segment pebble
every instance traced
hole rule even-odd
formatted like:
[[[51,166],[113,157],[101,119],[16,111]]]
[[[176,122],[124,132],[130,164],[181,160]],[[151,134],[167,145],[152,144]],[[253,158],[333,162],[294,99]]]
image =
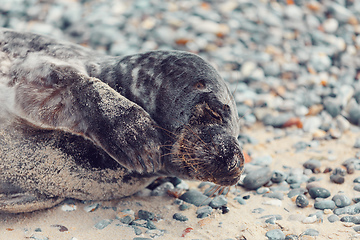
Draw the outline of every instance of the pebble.
[[[309,216],[303,219],[302,222],[302,223],[309,224],[315,223],[317,220],[317,216],[315,215],[311,216]]]
[[[355,224],[360,224],[360,216],[345,216],[341,218],[340,221],[345,222],[351,222]]]
[[[282,204],[282,201],[278,199],[271,199],[273,200],[269,200],[262,203],[264,205],[279,206],[279,208]]]
[[[49,240],[49,238],[41,234],[36,233],[32,235],[31,234],[30,239],[41,240]]]
[[[116,219],[117,219],[121,222],[125,224],[129,224],[135,220],[135,214],[133,210],[129,209],[124,209],[126,210],[122,210],[122,211],[117,213],[116,215]]]
[[[155,218],[155,214],[151,212],[144,210],[139,210],[138,213],[138,218],[145,220],[153,220]]]
[[[278,170],[274,170],[273,173],[272,178],[271,176],[271,181],[274,183],[279,183],[285,181],[286,177],[287,179],[287,174],[283,172]]]
[[[360,183],[360,177],[358,177],[354,179],[353,182],[356,183]]]
[[[179,210],[183,211],[190,208],[190,205],[186,204],[182,204],[179,206]]]
[[[169,190],[174,190],[174,186],[173,184],[169,182],[165,182],[154,189],[152,190],[151,195],[152,196],[163,196],[167,195],[167,194]]]
[[[145,227],[148,229],[153,230],[153,229],[157,229],[157,228],[153,222],[154,221],[148,220]]]
[[[93,212],[97,210],[99,208],[100,204],[99,203],[95,203],[84,207],[83,209],[87,212]]]
[[[187,217],[184,215],[180,213],[176,213],[173,215],[173,219],[184,222],[187,221],[188,221],[188,217]]]
[[[349,206],[348,206],[341,208],[334,209],[334,214],[338,215],[347,214],[354,215],[360,213],[360,202],[357,203]]]
[[[211,201],[211,199],[202,193],[196,190],[192,189],[184,193],[179,199],[180,199],[188,203],[190,203],[198,207],[204,205],[208,205]]]
[[[308,228],[310,229],[306,229],[301,235],[318,236],[319,235],[319,231],[318,231],[314,229]]]
[[[253,209],[252,212],[253,213],[260,214],[264,212],[266,210],[262,208],[255,208],[257,209]]]
[[[302,188],[298,188],[290,190],[287,194],[288,197],[291,198],[298,195],[303,194],[306,192],[307,192],[307,190]]]
[[[214,197],[212,201],[208,204],[213,208],[219,208],[227,204],[228,202],[226,198],[222,195]]]
[[[266,193],[262,196],[264,197],[273,198],[281,200],[285,199],[284,198],[284,194],[279,192],[273,192],[269,193]]]
[[[111,219],[104,219],[100,221],[95,224],[94,227],[100,230],[104,229],[106,227],[111,224],[113,220]]]
[[[356,203],[359,203],[360,201],[360,196],[356,196],[351,199]]]
[[[355,185],[353,189],[356,191],[360,191],[360,184],[356,184],[358,185]]]
[[[309,201],[305,195],[303,194],[299,194],[296,199],[296,205],[299,207],[303,208],[308,206],[309,205]]]
[[[337,207],[341,208],[344,207],[349,206],[351,203],[351,199],[345,195],[341,194],[337,194],[335,195],[334,195],[332,199]]]
[[[235,200],[242,205],[245,205],[246,203],[245,199],[241,196],[238,196],[233,199]]]
[[[314,207],[317,209],[322,209],[320,210],[329,209],[334,209],[335,207],[335,202],[331,200],[321,200],[317,202],[315,202]]]
[[[142,234],[142,230],[136,226],[132,225],[131,226],[134,230],[135,235],[141,235]]]
[[[61,210],[67,212],[75,211],[77,208],[77,206],[72,204],[71,205],[65,204],[61,206]]]
[[[310,169],[314,172],[321,167],[321,162],[319,160],[315,159],[310,159],[303,164],[304,168],[309,169]]]
[[[287,235],[285,238],[285,240],[298,240],[299,239],[297,235],[296,235],[290,234],[292,235]]]
[[[268,237],[269,240],[285,240],[285,234],[279,229],[274,229],[269,231],[265,233],[266,237]]]
[[[357,139],[356,137],[355,143],[353,147],[356,148],[360,148],[360,137],[358,137]]]
[[[326,198],[330,196],[332,194],[327,189],[319,187],[312,187],[314,188],[310,188],[309,191],[310,196],[314,199],[317,198]]]
[[[250,190],[254,190],[262,186],[268,182],[269,182],[272,176],[272,173],[270,169],[271,168],[265,167],[258,170],[250,172],[246,175],[243,181],[243,183],[244,187]]]
[[[211,212],[212,214],[213,209],[209,206],[202,206],[204,207],[200,207],[196,212],[198,218],[204,218],[210,216]]]
[[[332,223],[340,220],[340,219],[337,215],[333,214],[328,217],[328,221]]]

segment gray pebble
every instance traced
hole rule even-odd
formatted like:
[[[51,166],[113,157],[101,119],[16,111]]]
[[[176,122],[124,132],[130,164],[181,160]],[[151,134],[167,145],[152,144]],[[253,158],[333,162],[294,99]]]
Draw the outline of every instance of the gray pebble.
[[[281,171],[275,170],[274,169],[273,174],[271,178],[271,181],[275,183],[279,183],[285,181],[286,177],[287,179],[287,174]]]
[[[170,182],[166,182],[158,186],[154,189],[152,190],[151,195],[154,196],[163,196],[167,195],[168,190],[172,190],[174,189],[174,185]]]
[[[355,224],[360,224],[360,216],[345,216],[341,218],[340,221],[345,222],[351,222]]]
[[[182,204],[179,206],[179,210],[183,211],[190,208],[190,205],[186,204]]]
[[[138,216],[140,219],[149,220],[153,220],[155,218],[155,214],[151,212],[144,210],[139,210],[138,212]]]
[[[354,179],[353,182],[356,183],[360,183],[360,177],[358,177]]]
[[[360,148],[360,138],[356,138],[355,143],[353,147],[356,148]]]
[[[310,147],[310,144],[302,141],[300,141],[296,143],[291,147],[295,148],[296,152],[299,152],[304,150],[309,147]]]
[[[272,176],[272,172],[269,167],[265,167],[258,170],[249,172],[245,177],[243,181],[243,183],[244,187],[250,190],[254,190],[262,186],[268,182],[269,182]]]
[[[265,223],[272,224],[274,224],[272,225],[276,224],[276,218],[275,217],[271,217],[267,219],[266,218]]]
[[[354,215],[360,213],[360,202],[357,203],[349,206],[348,206],[341,208],[334,209],[334,214],[338,215],[347,214]]]
[[[351,199],[345,195],[341,194],[336,194],[332,199],[335,203],[336,206],[340,208],[347,206],[349,206],[351,203]]]
[[[41,235],[43,234],[36,233],[32,235],[31,234],[30,239],[41,240],[49,240],[49,238],[45,236]]]
[[[299,207],[303,208],[308,206],[309,202],[309,201],[305,195],[303,194],[299,194],[296,199],[296,205]]]
[[[246,203],[246,202],[243,198],[242,196],[238,196],[233,199],[235,200],[242,205],[245,205]]]
[[[333,214],[328,217],[328,221],[332,223],[340,220],[338,216],[334,214]]]
[[[301,235],[316,236],[320,235],[319,234],[319,232],[317,230],[309,228],[310,229],[306,229]]]
[[[146,224],[146,228],[152,230],[153,229],[157,229],[157,228],[153,222],[154,221],[148,220]]]
[[[287,196],[290,198],[291,198],[300,194],[305,194],[303,193],[307,192],[307,190],[302,188],[295,188],[297,189],[293,189],[288,192]]]
[[[355,232],[360,232],[360,226],[354,226],[353,228]]]
[[[137,235],[141,235],[142,234],[142,230],[138,227],[133,225],[130,226],[134,229],[134,233]]]
[[[113,220],[109,219],[104,219],[95,224],[95,228],[99,229],[99,230],[103,229],[112,223]]]
[[[303,164],[304,168],[309,169],[310,169],[314,172],[315,169],[319,169],[321,166],[321,162],[319,160],[315,159],[310,159]]]
[[[360,191],[360,184],[356,184],[358,185],[355,185],[353,189],[356,191]]]
[[[213,209],[209,206],[202,206],[204,207],[200,207],[196,212],[198,218],[203,218],[207,217],[212,213]]]
[[[309,193],[310,195],[313,199],[318,198],[326,198],[330,196],[332,194],[327,189],[319,187],[315,187],[310,189],[309,188]]]
[[[273,198],[281,200],[285,199],[284,198],[284,194],[279,192],[269,192],[271,193],[266,193],[262,196],[264,197]]]
[[[296,235],[290,234],[292,235],[287,235],[285,238],[285,240],[298,240],[299,239],[297,235]]]
[[[227,204],[228,201],[227,200],[223,195],[218,196],[214,197],[212,201],[209,203],[209,207],[210,206],[213,208],[218,208],[223,206]]]
[[[322,209],[320,210],[329,209],[334,209],[335,207],[335,202],[331,200],[321,200],[317,202],[316,201],[314,205],[315,209]]]
[[[266,156],[257,157],[252,160],[251,163],[251,164],[259,166],[269,166],[272,162],[273,160],[271,156],[270,155],[266,155]]]
[[[181,222],[187,222],[185,221],[189,220],[187,216],[186,218],[186,216],[181,214],[182,213],[176,213],[173,215],[173,219],[177,220]]]
[[[211,202],[211,199],[202,193],[196,190],[192,189],[183,194],[179,199],[180,199],[188,203],[190,203],[196,206],[207,205]]]
[[[345,178],[339,174],[334,174],[330,175],[330,181],[337,184],[343,184],[345,182]]]
[[[253,209],[252,212],[253,213],[260,214],[264,212],[266,210],[262,208],[255,208],[257,209]]]
[[[276,229],[268,231],[265,235],[266,235],[266,238],[267,236],[269,240],[285,240],[285,234],[279,229]]]
[[[282,220],[283,219],[281,215],[277,214],[272,214],[274,215],[265,215],[259,218],[262,218],[260,219],[267,218],[275,218],[277,220]]]

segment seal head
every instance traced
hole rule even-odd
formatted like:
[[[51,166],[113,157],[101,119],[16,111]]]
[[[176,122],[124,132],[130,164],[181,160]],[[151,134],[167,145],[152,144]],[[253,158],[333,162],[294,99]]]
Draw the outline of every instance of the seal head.
[[[127,98],[141,106],[155,121],[162,133],[164,146],[162,148],[163,156],[161,161],[164,166],[161,172],[167,175],[173,175],[183,178],[210,181],[223,186],[233,185],[238,181],[243,168],[244,160],[237,138],[239,131],[239,119],[237,114],[235,102],[224,81],[213,67],[199,56],[190,53],[177,51],[152,51],[146,53],[129,56],[122,59],[117,65],[117,69],[111,77],[102,76],[101,79],[108,79],[108,84]],[[117,87],[121,81],[121,88]]]

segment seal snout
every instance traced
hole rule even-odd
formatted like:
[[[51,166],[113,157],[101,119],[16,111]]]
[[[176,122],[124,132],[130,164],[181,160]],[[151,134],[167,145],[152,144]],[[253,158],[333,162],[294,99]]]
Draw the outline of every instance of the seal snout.
[[[198,127],[192,127],[188,126],[183,128],[179,136],[178,141],[173,145],[171,157],[173,157],[169,171],[177,176],[189,179],[195,179],[203,181],[210,181],[222,186],[230,186],[236,184],[238,181],[242,172],[244,164],[244,158],[239,144],[236,138],[230,135],[219,126],[213,126]]]

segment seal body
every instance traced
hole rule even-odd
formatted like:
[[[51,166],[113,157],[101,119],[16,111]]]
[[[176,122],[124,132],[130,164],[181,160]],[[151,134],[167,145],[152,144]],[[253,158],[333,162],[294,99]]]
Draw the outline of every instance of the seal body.
[[[238,180],[243,167],[243,157],[237,139],[239,128],[235,104],[224,82],[213,67],[196,55],[178,51],[154,51],[122,57],[105,56],[80,46],[29,33],[21,33],[1,28],[0,33],[0,210],[11,212],[30,211],[50,207],[67,198],[86,200],[108,200],[130,195],[144,187],[158,176],[176,176],[187,179],[195,179],[214,182],[222,186],[234,185]]]

